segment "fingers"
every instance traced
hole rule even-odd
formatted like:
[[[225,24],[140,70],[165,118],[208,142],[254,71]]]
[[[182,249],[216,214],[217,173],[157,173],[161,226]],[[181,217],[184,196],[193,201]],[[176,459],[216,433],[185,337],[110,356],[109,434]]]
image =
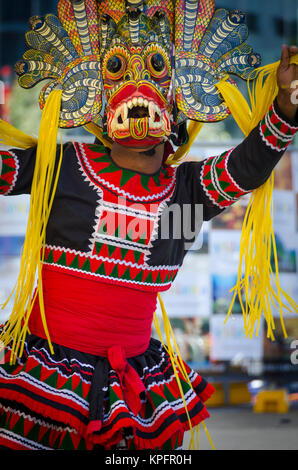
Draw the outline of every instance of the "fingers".
[[[289,49],[287,45],[283,45],[282,48],[281,58],[280,63],[280,67],[284,69],[287,69],[289,65],[290,53]]]
[[[288,47],[288,46],[284,44],[282,47],[281,59],[280,62],[280,68],[284,70],[287,70],[290,65],[290,58],[297,54],[298,54],[298,47],[294,46],[292,46]]]
[[[292,56],[298,54],[298,47],[294,46],[290,46],[288,50],[289,50],[289,55]]]

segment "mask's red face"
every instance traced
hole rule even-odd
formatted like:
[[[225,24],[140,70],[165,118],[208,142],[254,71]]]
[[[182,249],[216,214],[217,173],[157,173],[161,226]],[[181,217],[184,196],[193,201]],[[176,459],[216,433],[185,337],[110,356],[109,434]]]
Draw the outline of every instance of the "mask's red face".
[[[165,136],[169,136],[171,132],[170,114],[172,109],[172,98],[170,89],[171,79],[171,65],[168,55],[162,46],[156,43],[149,43],[143,48],[129,47],[122,43],[113,46],[105,55],[102,65],[102,70],[107,102],[107,123],[109,138],[125,146],[136,146],[140,148],[145,148],[158,144]]]

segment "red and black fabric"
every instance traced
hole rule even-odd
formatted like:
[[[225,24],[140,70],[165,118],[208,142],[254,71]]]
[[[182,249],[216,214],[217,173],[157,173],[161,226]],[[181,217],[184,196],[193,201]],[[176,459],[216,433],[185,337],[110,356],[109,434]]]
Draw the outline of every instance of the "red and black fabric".
[[[140,395],[140,408],[138,412],[131,410],[124,396],[119,369],[112,367],[108,358],[88,354],[54,344],[54,356],[50,352],[46,340],[30,335],[27,339],[23,356],[14,366],[9,365],[10,349],[6,351],[5,362],[0,368],[0,446],[11,449],[42,450],[52,449],[75,450],[92,450],[98,445],[111,450],[120,441],[125,438],[131,450],[177,448],[182,445],[183,434],[189,427],[183,403],[169,357],[159,341],[152,339],[148,348],[144,354],[126,360],[139,377],[144,388]],[[210,416],[204,403],[212,394],[214,388],[185,364],[193,389],[181,378],[185,398],[193,427]]]
[[[199,162],[184,162],[176,168],[163,164],[155,174],[148,175],[119,167],[113,160],[108,149],[100,145],[90,145],[79,143],[68,143],[64,145],[63,161],[57,190],[47,228],[45,265],[80,277],[96,279],[109,284],[115,284],[148,291],[159,292],[169,289],[176,277],[186,254],[198,235],[203,220],[210,220],[248,193],[264,183],[278,162],[297,130],[297,122],[290,122],[283,116],[275,101],[264,118],[245,140],[235,148],[216,157],[212,157]],[[4,171],[2,179],[7,181],[1,190],[10,195],[29,193],[34,167],[34,148],[26,151],[18,150],[1,153]],[[167,215],[176,206],[183,208],[181,218],[172,218]],[[168,237],[162,236],[161,228],[166,225],[168,229]],[[202,216],[198,218],[196,210],[199,205],[202,209]],[[171,152],[168,144],[165,150],[166,156]]]
[[[297,122],[288,122],[275,103],[262,121],[238,147],[222,155],[199,162],[186,162],[175,168],[163,164],[155,174],[148,175],[121,168],[113,160],[108,150],[104,146],[68,143],[64,145],[61,171],[47,230],[44,266],[47,270],[75,277],[83,286],[84,281],[100,282],[111,288],[115,286],[148,295],[169,289],[193,240],[181,230],[182,237],[173,237],[177,230],[176,221],[170,222],[168,239],[161,237],[161,227],[168,210],[176,204],[181,208],[187,205],[191,208],[188,224],[196,237],[196,205],[203,205],[203,220],[209,220],[227,208],[241,197],[264,183],[279,160],[297,129]],[[46,340],[33,334],[27,338],[23,356],[14,367],[9,365],[10,349],[7,350],[4,364],[0,366],[0,447],[16,449],[92,449],[97,445],[110,449],[125,437],[130,449],[173,449],[181,446],[184,432],[188,429],[187,417],[169,356],[158,341],[152,339],[144,353],[125,359],[117,344],[111,344],[107,356],[97,355],[54,342],[54,355],[50,354]],[[0,151],[1,180],[0,192],[7,195],[30,193],[35,161],[35,149],[26,150]],[[209,416],[204,403],[214,390],[200,375],[185,366],[194,389],[181,377],[183,391],[193,426]],[[111,312],[105,303],[107,317]],[[113,219],[117,222],[114,226],[108,222]],[[177,223],[183,225],[183,218]]]

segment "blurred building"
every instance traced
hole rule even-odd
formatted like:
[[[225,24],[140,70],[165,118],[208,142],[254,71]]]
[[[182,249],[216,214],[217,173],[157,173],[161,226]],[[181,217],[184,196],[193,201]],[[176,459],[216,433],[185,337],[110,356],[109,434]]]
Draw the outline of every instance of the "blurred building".
[[[297,23],[298,13],[298,1],[296,0],[237,0],[215,0],[216,7],[224,7],[228,9],[238,9],[247,14],[246,20],[250,31],[249,44],[253,47],[255,51],[261,53],[264,65],[275,61],[279,59],[281,47],[283,43],[290,44],[298,44],[297,34],[298,35]]]
[[[24,35],[28,28],[28,19],[34,15],[42,15],[51,12],[56,12],[57,0],[0,0],[0,65],[8,64],[12,65],[21,58],[24,51]]]

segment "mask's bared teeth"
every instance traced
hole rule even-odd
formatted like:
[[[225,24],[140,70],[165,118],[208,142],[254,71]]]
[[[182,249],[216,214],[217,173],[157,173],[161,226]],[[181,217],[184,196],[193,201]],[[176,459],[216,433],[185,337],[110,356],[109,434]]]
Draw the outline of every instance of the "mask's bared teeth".
[[[123,103],[121,107],[121,115],[123,122],[127,119],[128,115],[128,108],[127,103]]]
[[[149,103],[149,115],[152,121],[154,122],[155,114],[155,105],[151,100]]]

